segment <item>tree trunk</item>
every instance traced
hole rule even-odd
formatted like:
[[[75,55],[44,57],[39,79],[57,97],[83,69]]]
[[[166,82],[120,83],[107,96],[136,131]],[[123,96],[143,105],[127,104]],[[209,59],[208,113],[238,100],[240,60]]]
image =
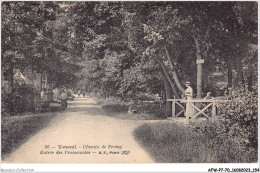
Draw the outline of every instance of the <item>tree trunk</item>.
[[[9,62],[8,65],[8,69],[6,71],[7,87],[7,93],[4,93],[8,95],[6,96],[10,98],[7,101],[6,99],[7,103],[6,105],[8,106],[5,108],[7,111],[7,112],[12,113],[14,109],[13,108],[13,75],[14,77],[13,70],[14,66],[13,62]]]
[[[166,58],[167,56],[168,61],[170,64],[172,70],[173,76],[174,82],[175,80],[176,85],[181,92],[184,93],[185,91],[185,90],[181,84],[179,78],[178,74],[176,70],[176,68],[172,61],[171,56],[170,58],[169,52],[165,44],[164,48],[166,53]]]
[[[252,91],[253,79],[253,73],[254,72],[250,71],[249,76],[247,78],[247,82],[248,90],[251,91]]]
[[[210,92],[209,89],[209,79],[208,78],[210,73],[208,69],[206,68],[203,69],[202,80],[203,78],[202,83],[202,89],[205,93]],[[206,66],[207,67],[209,63],[210,62],[206,61],[205,62],[204,66]],[[203,55],[203,57],[207,57],[205,56]]]
[[[207,57],[208,49],[207,45],[206,44],[206,40],[208,39],[211,27],[212,21],[213,20],[209,20],[209,22],[207,26],[206,30],[204,34],[204,37],[200,36],[202,42],[200,46],[199,39],[199,35],[198,33],[200,29],[199,28],[195,28],[193,38],[195,43],[197,60],[196,62],[197,64],[197,98],[202,98],[203,92],[203,63],[205,63],[200,61],[202,61],[202,57],[203,55],[205,59]],[[201,18],[199,10],[198,13],[198,17],[202,22]],[[206,77],[205,78],[206,80]],[[207,86],[207,83],[206,84]]]
[[[232,82],[233,84],[232,80],[233,82],[232,75],[232,64],[229,58],[227,60],[227,66],[228,70],[227,68],[228,72],[228,87],[232,87],[233,86]]]
[[[197,61],[197,96],[198,98],[202,98],[202,75],[203,77],[202,63],[198,63]],[[195,35],[194,38],[196,49],[197,60],[202,60],[202,57],[199,43],[198,39]]]
[[[160,61],[160,65],[164,75],[168,81],[176,98],[180,98],[180,96],[175,87],[174,84],[169,76],[169,75],[162,61]]]
[[[237,75],[238,79],[238,83],[240,84],[244,84],[244,80],[243,69],[242,62],[240,56],[237,56],[240,54],[238,53],[235,59],[236,67]]]
[[[204,38],[204,41],[202,42],[203,46],[202,57],[205,61],[204,64],[204,66],[208,67],[209,65],[209,61],[207,61],[208,57],[208,49],[209,49],[206,44],[206,40],[208,36],[206,35],[209,35],[209,27],[206,32],[206,34]],[[205,93],[210,91],[206,91],[210,88],[208,88],[209,84],[208,75],[209,77],[209,72],[208,68],[203,68],[202,79],[202,91],[206,92]]]
[[[161,75],[163,76],[162,79],[163,77],[164,88],[166,99],[165,97],[166,103],[166,113],[167,117],[170,117],[171,115],[172,109],[171,102],[167,101],[167,99],[172,99],[172,93],[170,85],[168,81],[165,76],[166,75]]]
[[[11,61],[9,64],[9,66],[6,72],[6,77],[8,85],[8,94],[11,94],[12,96],[13,90],[13,75],[14,77],[13,71],[14,65]]]
[[[255,51],[255,53],[252,59],[251,59],[249,64],[248,65],[248,69],[247,82],[247,86],[249,91],[252,91],[252,89],[254,78],[254,71],[253,64],[257,62],[257,51]]]

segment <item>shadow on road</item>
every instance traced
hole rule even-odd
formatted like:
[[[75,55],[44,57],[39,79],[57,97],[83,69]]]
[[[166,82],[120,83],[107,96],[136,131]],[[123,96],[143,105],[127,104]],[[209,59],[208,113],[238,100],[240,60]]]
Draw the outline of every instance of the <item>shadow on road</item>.
[[[66,113],[73,113],[71,114],[75,113],[75,116],[80,114],[93,115],[93,116],[102,115],[106,115],[104,111],[99,107],[79,107],[75,108],[71,107],[67,109],[66,108]]]
[[[88,97],[84,97],[86,98],[75,98],[75,100],[73,101],[69,101],[68,104],[68,108],[63,112],[66,113],[75,113],[75,117],[77,115],[81,115],[83,114],[96,116],[99,115],[107,115],[100,106],[95,103],[91,102],[90,101]]]
[[[97,105],[93,103],[89,103],[75,102],[72,102],[68,103],[69,108],[70,107],[77,106],[78,107],[83,106],[87,108],[88,105]]]

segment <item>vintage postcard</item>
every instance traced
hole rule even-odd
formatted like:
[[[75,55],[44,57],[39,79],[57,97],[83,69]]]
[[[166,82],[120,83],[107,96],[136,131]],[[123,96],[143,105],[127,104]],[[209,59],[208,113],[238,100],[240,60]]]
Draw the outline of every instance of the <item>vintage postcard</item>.
[[[259,172],[258,157],[258,1],[253,1],[1,1],[1,172],[26,172],[49,171],[57,164],[63,164],[53,171],[67,172],[72,171],[90,171],[91,163],[107,164],[102,169],[96,164],[92,171],[109,171],[110,164],[144,164],[144,171],[231,172]],[[131,169],[129,165],[119,170],[130,171],[140,171],[138,167]],[[69,168],[67,164],[78,164],[82,166],[88,164],[86,167]],[[170,164],[162,169],[158,163]],[[226,163],[236,163],[231,166]],[[225,162],[225,166],[218,164]]]

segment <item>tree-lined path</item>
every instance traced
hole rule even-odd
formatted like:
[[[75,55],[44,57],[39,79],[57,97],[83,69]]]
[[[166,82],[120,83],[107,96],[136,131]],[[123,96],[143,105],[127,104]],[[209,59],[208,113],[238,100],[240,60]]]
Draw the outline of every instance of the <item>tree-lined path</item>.
[[[115,2],[95,1],[66,2],[36,1],[27,2],[19,1],[4,1],[1,7],[1,121],[1,149],[2,159],[7,163],[40,163],[44,162],[61,163],[84,162],[113,163],[120,162],[131,163],[154,162],[141,146],[145,148],[156,162],[175,163],[242,163],[257,162],[258,144],[258,7],[257,1],[213,1],[188,2],[176,1]],[[102,102],[102,109],[91,98],[79,98],[69,103],[69,108],[61,112],[51,112],[60,109],[59,102],[65,103],[65,99],[73,100],[73,94],[97,96]],[[201,118],[199,114],[216,117],[215,123],[194,122],[188,126],[179,126],[186,115],[192,117],[192,121]],[[219,108],[213,103],[204,109],[204,104],[211,100],[229,100]],[[174,107],[169,100],[178,99],[183,105]],[[179,117],[170,122],[166,118],[179,115]],[[197,108],[194,112],[193,105]]]
[[[32,137],[18,149],[3,161],[9,163],[150,163],[154,162],[135,140],[132,134],[133,130],[142,123],[140,121],[120,120],[106,116],[100,106],[91,98],[76,98],[73,102],[69,102],[68,107],[65,111],[59,113],[51,122],[48,127],[47,127]],[[69,154],[65,151],[73,152],[80,151],[89,151],[91,154]],[[66,149],[59,149],[58,145],[69,146],[75,146],[76,144],[77,149],[70,148]],[[99,154],[100,151],[113,152],[113,154]],[[47,154],[47,151],[54,151],[54,154]],[[106,145],[107,149],[101,149],[102,145]],[[45,149],[46,145],[50,145],[50,149]],[[56,154],[56,151],[60,151],[64,154]],[[94,147],[99,145],[99,149]],[[110,144],[113,147],[108,148]],[[121,149],[116,146],[122,146]],[[46,154],[40,154],[41,151]],[[118,150],[119,154],[115,154]],[[128,155],[126,155],[128,150],[129,151]],[[124,154],[121,153],[126,150]]]

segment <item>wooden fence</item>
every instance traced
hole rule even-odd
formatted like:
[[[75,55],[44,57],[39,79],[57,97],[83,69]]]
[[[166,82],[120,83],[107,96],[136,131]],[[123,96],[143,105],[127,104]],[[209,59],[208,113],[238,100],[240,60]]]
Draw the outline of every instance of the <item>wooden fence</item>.
[[[195,99],[191,100],[179,99],[168,99],[166,100],[172,102],[172,117],[174,118],[180,116],[183,112],[186,118],[186,124],[189,124],[191,118],[191,120],[193,120],[199,116],[200,114],[208,119],[211,118],[213,119],[213,123],[216,119],[217,113],[217,105],[229,102],[231,100],[212,99]],[[187,104],[190,104],[192,108],[193,108],[196,110],[192,115],[188,115],[189,113],[186,114],[185,106],[187,106]],[[176,112],[176,106],[178,106],[182,109],[178,112]]]

